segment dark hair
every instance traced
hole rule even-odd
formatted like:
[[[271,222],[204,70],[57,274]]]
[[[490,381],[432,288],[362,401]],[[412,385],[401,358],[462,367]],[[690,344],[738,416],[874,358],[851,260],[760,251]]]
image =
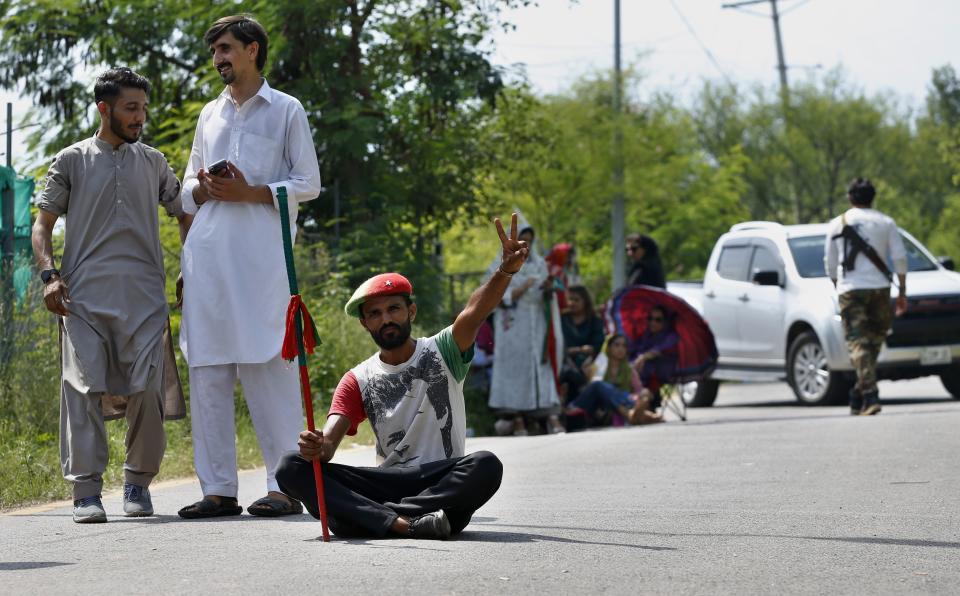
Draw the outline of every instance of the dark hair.
[[[536,238],[536,233],[533,227],[529,225],[528,225],[521,227],[518,232],[518,237],[529,231],[533,238]]]
[[[629,340],[625,334],[619,332],[615,332],[605,337],[605,351],[609,350],[613,343],[619,339],[622,339],[629,344]]]
[[[233,15],[218,19],[204,34],[204,40],[211,47],[223,34],[230,33],[246,47],[253,42],[258,42],[258,51],[256,59],[257,69],[262,72],[266,64],[268,49],[268,35],[261,24],[249,16],[245,15]]]
[[[659,305],[653,305],[648,311],[647,316],[649,317],[654,311],[658,312],[662,315],[665,324],[670,323],[670,314],[667,309],[663,306]]]
[[[589,291],[584,285],[572,285],[566,290],[571,294],[575,294],[583,301],[587,314],[589,318],[593,318],[597,317],[594,307],[593,301]]]
[[[644,234],[635,233],[627,236],[626,241],[628,244],[641,247],[644,251],[644,257],[653,256],[658,256],[659,252],[659,248],[655,240],[651,237]]]
[[[413,300],[411,296],[406,294],[397,294],[403,297],[407,307],[411,306],[413,304]],[[358,310],[359,318],[362,319],[364,318],[363,309],[363,303],[358,304]]]
[[[659,252],[659,248],[657,243],[652,237],[645,235],[639,235],[639,244],[644,250],[644,257],[653,256],[658,256]]]
[[[876,191],[870,180],[859,177],[851,181],[847,190],[849,200],[854,204],[868,206],[872,205]]]
[[[108,70],[100,75],[96,80],[94,88],[94,94],[95,102],[106,101],[112,105],[114,100],[119,96],[122,88],[132,88],[141,89],[148,95],[150,91],[150,84],[146,78],[127,67],[119,67]]]

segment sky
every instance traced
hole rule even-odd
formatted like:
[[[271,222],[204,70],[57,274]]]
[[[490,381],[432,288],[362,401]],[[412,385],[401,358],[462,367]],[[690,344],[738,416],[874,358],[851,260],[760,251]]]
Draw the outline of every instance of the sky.
[[[850,79],[869,93],[892,91],[908,105],[922,105],[933,68],[960,59],[960,0],[779,0],[781,31],[789,79],[799,81],[841,65]],[[737,10],[721,8],[723,3],[735,0],[621,0],[622,57],[624,64],[635,64],[646,75],[638,92],[669,90],[682,98],[690,96],[703,79],[729,79],[738,83],[778,84],[777,63],[770,3],[765,2]],[[541,93],[561,93],[579,76],[594,70],[613,68],[613,0],[540,0],[537,5],[508,12],[505,18],[516,25],[515,31],[495,35],[495,62],[502,65],[525,63],[530,83]]]
[[[894,92],[906,106],[921,107],[933,68],[960,59],[960,0],[779,0],[782,34],[789,79],[797,81],[842,65],[849,79],[869,93]],[[636,92],[641,96],[658,91],[669,91],[681,99],[690,97],[704,79],[729,79],[740,84],[760,83],[771,86],[777,85],[776,55],[769,2],[737,10],[721,8],[724,0],[621,0],[622,63],[636,65],[646,75]],[[541,0],[535,5],[510,11],[503,16],[517,28],[494,36],[494,62],[505,67],[522,63],[534,89],[545,94],[562,92],[580,75],[613,66],[613,0]],[[15,122],[29,110],[31,103],[8,92],[0,92],[0,102],[14,101]],[[22,155],[23,133],[14,132],[14,156]],[[0,126],[5,127],[5,108],[0,110]]]

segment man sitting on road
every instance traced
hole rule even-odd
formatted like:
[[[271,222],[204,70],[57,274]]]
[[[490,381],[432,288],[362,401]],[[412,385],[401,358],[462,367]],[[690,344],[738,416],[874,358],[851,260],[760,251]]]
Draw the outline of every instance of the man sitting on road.
[[[323,431],[303,431],[299,440],[300,454],[290,453],[282,459],[275,473],[283,493],[303,503],[314,518],[319,518],[312,460],[323,461],[322,474],[330,528],[339,537],[384,537],[390,534],[416,538],[445,539],[464,530],[475,511],[491,498],[501,484],[502,464],[492,453],[482,451],[465,456],[465,413],[463,383],[473,357],[473,345],[481,325],[501,300],[513,274],[520,270],[529,252],[525,242],[517,240],[517,215],[513,214],[508,238],[499,219],[494,221],[502,244],[502,264],[487,282],[477,289],[453,324],[431,338],[411,339],[410,332],[417,310],[410,281],[396,272],[378,275],[362,283],[345,306],[346,313],[357,318],[379,347],[380,351],[345,374],[340,381]],[[329,463],[345,434],[353,435],[364,418],[369,418],[375,435],[379,468],[361,468]]]

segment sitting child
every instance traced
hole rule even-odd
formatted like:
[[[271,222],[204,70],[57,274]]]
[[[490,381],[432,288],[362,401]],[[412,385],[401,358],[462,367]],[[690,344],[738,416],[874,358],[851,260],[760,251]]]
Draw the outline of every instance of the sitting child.
[[[584,375],[592,380],[568,406],[566,412],[568,418],[587,415],[592,417],[599,408],[606,408],[618,413],[631,425],[663,422],[662,417],[650,410],[651,394],[643,385],[638,374],[627,358],[628,351],[626,337],[621,334],[613,334],[606,339],[603,349],[596,359],[584,366]]]

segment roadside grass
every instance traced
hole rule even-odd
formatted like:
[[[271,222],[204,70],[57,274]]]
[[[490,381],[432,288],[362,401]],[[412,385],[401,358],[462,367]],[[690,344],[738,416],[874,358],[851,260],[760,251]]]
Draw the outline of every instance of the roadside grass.
[[[0,354],[0,511],[71,497],[71,487],[62,477],[59,460],[59,396],[60,392],[59,335],[57,321],[43,308],[41,283],[35,276],[25,296],[17,302],[12,313],[13,328],[3,330],[7,354]],[[335,273],[322,245],[297,245],[296,254],[302,294],[306,299],[323,342],[308,360],[317,423],[322,425],[334,390],[345,372],[374,353],[375,347],[357,320],[343,314],[343,305],[353,292],[344,275]],[[166,422],[167,446],[157,481],[195,475],[189,415],[183,420]],[[238,393],[235,406],[237,459],[239,469],[249,469],[263,465],[258,443],[245,403]],[[126,420],[108,421],[109,462],[104,479],[104,490],[122,486]],[[486,392],[469,388],[466,393],[467,423],[477,436],[491,432],[493,419],[486,406]],[[172,298],[178,271],[178,230],[167,220],[161,227],[167,270],[167,296]],[[340,448],[373,444],[373,435],[369,423],[364,422],[355,437],[346,437]],[[187,366],[178,353],[178,367],[185,393],[189,393]],[[180,313],[172,309],[170,315],[174,338],[179,334]],[[414,329],[421,336],[440,331],[435,325],[430,329]],[[54,238],[55,252],[60,252],[60,236]]]
[[[0,498],[0,512],[41,503],[72,498],[70,484],[63,479],[59,461],[59,438],[57,432],[19,433],[0,421]],[[157,481],[195,476],[189,414],[185,419],[165,423],[167,446]],[[235,403],[237,459],[239,469],[252,469],[263,465],[260,449],[245,402],[238,396]],[[109,442],[109,462],[104,478],[104,491],[119,487],[123,484],[124,439],[127,425],[124,419],[106,422]],[[486,405],[486,387],[471,386],[468,379],[466,391],[467,423],[477,436],[492,434],[493,417]],[[359,426],[357,435],[345,437],[340,448],[344,449],[373,445],[374,438],[369,422],[365,421]],[[324,400],[317,400],[315,407],[318,423],[322,423],[324,413],[328,407]],[[376,465],[372,458],[369,465]]]
[[[62,477],[59,460],[59,442],[57,434],[43,433],[32,436],[12,433],[0,426],[0,493],[0,512],[50,501],[71,499],[71,486]],[[165,423],[167,446],[160,472],[155,481],[195,476],[189,418]],[[258,443],[251,421],[241,398],[237,400],[236,431],[238,469],[250,469],[262,466],[263,462]],[[104,491],[123,486],[124,439],[126,431],[126,420],[107,421],[109,448],[109,462],[104,478]],[[341,449],[372,444],[372,430],[366,422],[359,427],[357,436],[344,439]]]

